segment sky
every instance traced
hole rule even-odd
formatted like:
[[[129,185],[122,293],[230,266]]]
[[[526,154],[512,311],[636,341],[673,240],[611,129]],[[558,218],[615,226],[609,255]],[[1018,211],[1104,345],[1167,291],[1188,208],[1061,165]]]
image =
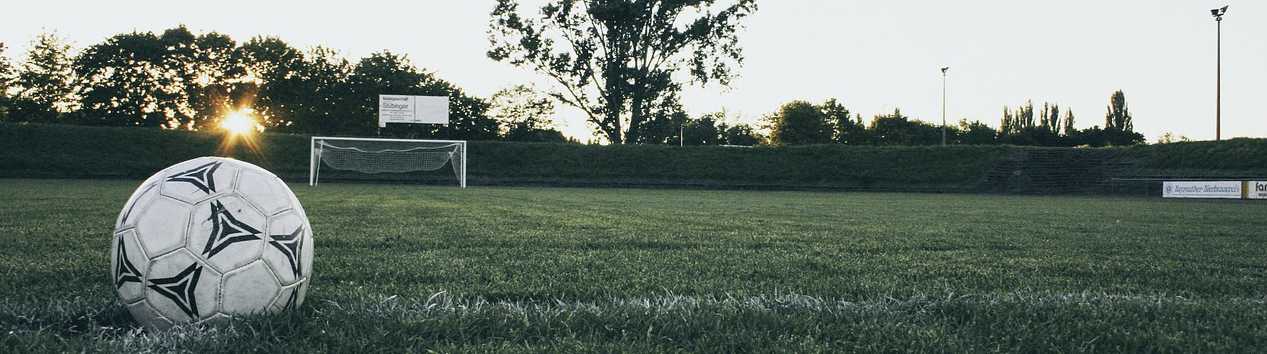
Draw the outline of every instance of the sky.
[[[1022,0],[932,1],[758,0],[759,8],[739,36],[747,59],[730,87],[690,87],[683,94],[683,104],[692,115],[726,111],[734,122],[754,123],[789,100],[821,101],[834,97],[867,119],[899,108],[909,117],[935,123],[941,123],[941,66],[948,66],[948,121],[978,120],[997,127],[1004,106],[1051,102],[1074,111],[1079,129],[1102,124],[1110,93],[1124,90],[1137,130],[1153,141],[1165,131],[1197,140],[1213,140],[1215,132],[1216,25],[1208,9],[1230,5],[1223,24],[1223,137],[1267,137],[1267,63],[1267,0]],[[300,48],[327,45],[353,60],[384,49],[407,54],[414,64],[481,97],[520,83],[553,88],[541,75],[487,58],[487,26],[494,0],[356,1],[249,1],[227,0],[181,4],[175,1],[45,1],[8,3],[0,17],[0,41],[8,45],[7,55],[19,62],[37,33],[53,30],[77,48],[95,44],[112,35],[135,30],[160,32],[183,23],[197,34],[216,30],[243,41],[258,35],[277,36]],[[577,110],[560,110],[559,129],[585,141],[592,131]],[[521,9],[535,9],[541,0],[524,0]]]

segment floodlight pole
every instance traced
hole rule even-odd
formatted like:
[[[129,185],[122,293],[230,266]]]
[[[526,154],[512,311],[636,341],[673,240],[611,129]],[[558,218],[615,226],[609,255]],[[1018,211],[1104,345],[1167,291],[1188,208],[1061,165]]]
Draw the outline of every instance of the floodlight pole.
[[[949,67],[941,67],[942,77],[942,81],[943,85],[942,90],[942,141],[941,145],[945,146],[947,142],[946,113],[947,112],[946,105],[947,100],[946,97],[946,91],[947,74]]]
[[[1228,7],[1226,6],[1219,9],[1214,9],[1210,11],[1215,18],[1216,22],[1216,111],[1216,141],[1221,141],[1221,21],[1226,12]]]

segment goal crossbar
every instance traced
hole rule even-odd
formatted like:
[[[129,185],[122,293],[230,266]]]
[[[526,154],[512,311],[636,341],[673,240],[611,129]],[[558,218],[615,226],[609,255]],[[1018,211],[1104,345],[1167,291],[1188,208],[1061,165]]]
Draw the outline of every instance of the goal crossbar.
[[[437,170],[447,164],[452,167],[461,187],[466,188],[467,141],[457,140],[405,139],[330,137],[311,137],[310,146],[310,159],[309,186],[316,186],[319,182],[319,178],[323,162],[332,168],[355,171],[372,174],[387,172],[399,173]],[[363,143],[376,147],[356,146],[357,143]]]

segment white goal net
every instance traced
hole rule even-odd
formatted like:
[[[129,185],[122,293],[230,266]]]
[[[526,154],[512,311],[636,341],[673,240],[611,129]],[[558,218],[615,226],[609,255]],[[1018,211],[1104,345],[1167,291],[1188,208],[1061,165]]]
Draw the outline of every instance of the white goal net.
[[[390,139],[357,138],[313,137],[311,145],[310,168],[310,185],[317,186],[323,168],[369,175],[401,175],[421,178],[424,173],[431,172],[431,176],[450,171],[461,187],[466,188],[466,142],[449,140]]]

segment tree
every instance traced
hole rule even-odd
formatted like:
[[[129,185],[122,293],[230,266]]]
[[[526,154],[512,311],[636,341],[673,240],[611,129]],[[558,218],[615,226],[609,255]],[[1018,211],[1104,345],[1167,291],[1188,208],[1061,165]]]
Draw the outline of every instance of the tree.
[[[724,133],[726,129],[726,125],[722,122],[725,118],[724,113],[719,112],[715,113],[705,114],[697,118],[687,120],[681,130],[681,136],[675,141],[684,142],[684,145],[720,145],[725,144],[725,138]]]
[[[229,112],[240,108],[238,102],[240,98],[257,89],[254,83],[243,83],[244,69],[239,56],[234,55],[237,47],[236,41],[226,35],[214,32],[199,35],[194,41],[192,61],[184,63],[187,71],[183,82],[186,92],[187,104],[192,112],[192,121],[182,126],[190,129],[201,130],[213,128]],[[179,63],[169,59],[168,63]]]
[[[958,123],[960,133],[959,143],[970,145],[990,145],[996,143],[997,133],[993,128],[979,121],[974,121],[969,123],[965,118]]]
[[[489,100],[490,107],[489,116],[498,121],[503,139],[509,141],[562,142],[567,140],[562,133],[556,130],[552,117],[555,113],[554,101],[548,96],[542,95],[532,88],[525,85],[517,85],[499,91],[493,94]]]
[[[149,126],[173,129],[203,129],[213,126],[230,111],[251,107],[259,93],[261,80],[248,76],[248,69],[243,63],[243,57],[232,38],[214,32],[197,36],[183,26],[165,30],[160,36],[150,32],[134,32],[112,36],[104,42],[89,47],[75,60],[75,70],[81,79],[80,92],[83,115],[92,122],[100,124]],[[267,109],[257,109],[263,116],[265,125],[270,123]]]
[[[0,42],[0,121],[7,120],[10,107],[9,89],[13,79],[14,69],[8,57],[5,53],[6,47],[4,43]]]
[[[750,125],[742,123],[726,127],[724,131],[724,140],[726,145],[746,146],[752,146],[762,143],[763,137],[754,130]]]
[[[1028,129],[1034,127],[1034,103],[1029,100],[1025,100],[1025,104],[1015,110],[1010,110],[1006,107],[1003,107],[1003,121],[1000,125],[1000,129],[998,129],[998,133],[1003,134],[1019,134],[1023,133]]]
[[[1014,110],[1005,106],[999,130],[1000,138],[1005,138],[1011,136],[1021,136],[1022,139],[1026,131],[1036,126],[1034,119],[1033,101],[1027,100],[1026,104],[1018,107]]]
[[[7,91],[13,79],[14,70],[13,66],[5,52],[7,48],[4,42],[0,42],[0,95],[7,95]]]
[[[998,141],[1002,143],[1016,145],[1061,146],[1068,145],[1066,137],[1073,124],[1072,114],[1067,114],[1062,121],[1059,105],[1045,102],[1035,121],[1034,105],[1030,99],[1025,104],[1014,109],[1008,107],[1004,107],[1004,115],[998,133]],[[1062,135],[1062,129],[1066,131]]]
[[[261,118],[261,124],[270,129],[286,131],[293,130],[300,103],[311,93],[303,91],[305,84],[300,76],[294,74],[303,70],[305,59],[302,51],[291,46],[279,38],[273,37],[256,37],[244,43],[234,51],[234,55],[242,67],[236,80],[238,84],[244,86],[236,97],[236,108],[248,108]]]
[[[1133,131],[1133,118],[1129,111],[1123,91],[1119,90],[1111,95],[1107,114],[1106,112],[1104,135],[1107,143],[1111,145],[1129,145],[1140,144],[1144,142],[1144,136]]]
[[[290,97],[284,104],[289,108],[291,126],[284,128],[289,131],[317,134],[337,134],[351,121],[352,109],[350,101],[354,100],[352,87],[349,82],[353,67],[349,61],[339,56],[335,50],[319,46],[307,51],[287,82],[289,88],[303,94]]]
[[[1110,103],[1107,109],[1105,124],[1105,130],[1116,129],[1126,131],[1133,131],[1133,126],[1132,117],[1126,104],[1126,100],[1123,91],[1120,90],[1113,93],[1110,98]]]
[[[7,97],[10,86],[13,82],[14,78],[14,68],[5,52],[7,48],[3,42],[0,42],[0,97]]]
[[[15,84],[17,88],[14,115],[18,120],[46,122],[55,121],[61,114],[73,111],[75,107],[74,92],[74,74],[70,57],[70,45],[53,33],[40,33],[32,42],[26,58],[17,74]]]
[[[691,83],[704,86],[714,81],[724,86],[729,84],[743,58],[737,35],[741,20],[756,10],[755,0],[736,0],[728,6],[719,5],[717,0],[551,0],[541,8],[539,16],[531,18],[520,15],[518,0],[498,0],[490,19],[490,58],[535,71],[553,79],[563,90],[552,95],[561,102],[578,108],[586,114],[590,123],[611,143],[647,141],[639,136],[650,130],[662,130],[665,124],[655,124],[654,120],[671,118],[673,113],[661,113],[674,104],[682,84],[679,74],[687,75]]]
[[[1063,131],[1063,136],[1070,136],[1076,133],[1075,122],[1075,117],[1072,110],[1066,110],[1065,115],[1063,122],[1064,126]]]
[[[673,101],[664,107],[652,113],[652,116],[642,128],[641,133],[626,142],[632,144],[678,144],[681,130],[690,119],[690,117],[677,101]]]
[[[859,114],[851,118],[851,112],[836,99],[831,98],[819,106],[831,127],[832,133],[831,141],[835,143],[844,144],[859,144],[866,142],[866,129]]]
[[[192,130],[197,128],[199,119],[204,119],[208,117],[201,116],[195,101],[201,92],[198,85],[206,67],[216,62],[200,62],[205,56],[200,39],[183,25],[163,31],[157,38],[163,49],[157,63],[159,70],[152,92],[155,96],[156,110],[165,118],[164,127]]]
[[[160,102],[164,97],[164,85],[169,78],[164,76],[164,58],[167,52],[166,45],[152,32],[133,32],[112,36],[104,42],[88,47],[75,60],[75,71],[81,82],[79,95],[83,114],[90,122],[98,124],[176,128],[181,123],[173,117],[167,117],[160,109]]]
[[[933,145],[940,144],[941,138],[941,128],[921,121],[913,120],[901,113],[896,107],[892,114],[882,115],[877,115],[872,121],[869,128],[873,143],[877,145]]]
[[[1044,102],[1042,111],[1040,117],[1040,127],[1051,135],[1054,136],[1059,136],[1061,128],[1061,121],[1059,105],[1051,104]]]
[[[766,128],[770,130],[770,143],[776,145],[825,144],[831,142],[832,136],[832,130],[826,116],[820,108],[808,102],[797,100],[785,104],[775,113],[764,117]]]

